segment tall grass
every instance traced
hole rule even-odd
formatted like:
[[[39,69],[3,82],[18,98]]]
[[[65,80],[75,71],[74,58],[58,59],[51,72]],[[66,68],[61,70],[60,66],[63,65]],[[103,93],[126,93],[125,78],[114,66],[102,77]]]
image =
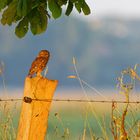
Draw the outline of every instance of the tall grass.
[[[5,102],[0,102],[0,140],[15,140],[16,138],[16,129],[14,123],[15,113],[17,110],[17,102],[11,102],[3,101]],[[2,81],[3,87],[2,85],[3,89],[3,95],[1,95],[5,98],[8,98],[7,89],[6,91],[5,76],[4,72],[5,68],[4,63],[3,61],[0,61],[0,74]]]
[[[130,104],[129,102],[131,99],[131,95],[134,90],[136,82],[140,80],[139,76],[137,73],[137,65],[133,68],[128,68],[122,71],[119,78],[117,78],[118,82],[117,86],[119,90],[118,96],[123,96],[126,103],[120,104],[112,100],[112,105],[108,103],[109,104],[101,103],[93,103],[89,102],[85,103],[74,103],[70,102],[64,103],[60,102],[60,103],[53,102],[52,105],[51,111],[49,115],[49,123],[48,132],[46,136],[46,140],[125,140],[129,139],[140,140],[140,113],[139,104]],[[17,128],[20,111],[20,102],[0,102],[0,140],[16,140]],[[81,88],[81,95],[83,92],[84,98],[88,99],[92,98],[88,94],[88,88],[99,96],[104,100],[108,100],[108,96],[98,90],[93,86],[89,84],[80,77],[76,64],[76,60],[77,59],[73,58],[73,64],[75,72],[75,76],[74,74],[67,77],[78,81]],[[3,97],[6,97],[6,89],[4,69],[4,64],[2,61],[0,64],[0,75],[3,85]]]

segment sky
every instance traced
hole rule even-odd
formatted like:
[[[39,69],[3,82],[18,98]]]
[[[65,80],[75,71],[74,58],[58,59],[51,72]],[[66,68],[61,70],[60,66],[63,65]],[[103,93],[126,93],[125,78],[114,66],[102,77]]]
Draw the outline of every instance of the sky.
[[[114,16],[114,15],[123,17],[128,18],[136,18],[140,17],[140,0],[86,0],[89,5],[90,5],[92,14],[88,17],[95,15],[93,16],[99,17],[111,15]]]

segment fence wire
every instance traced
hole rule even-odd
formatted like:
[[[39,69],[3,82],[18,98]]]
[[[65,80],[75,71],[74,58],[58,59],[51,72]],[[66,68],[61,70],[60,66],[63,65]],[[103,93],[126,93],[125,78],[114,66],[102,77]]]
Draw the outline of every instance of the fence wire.
[[[111,102],[120,103],[125,103],[136,104],[140,104],[140,101],[132,101],[126,102],[128,101],[113,100],[94,100],[80,99],[33,99],[29,97],[25,97],[23,98],[12,98],[0,99],[0,102],[9,101],[7,102],[18,101],[24,101],[28,103],[32,103],[30,102],[35,101],[50,102],[53,102],[51,101],[58,102],[84,102],[99,103],[113,103]]]

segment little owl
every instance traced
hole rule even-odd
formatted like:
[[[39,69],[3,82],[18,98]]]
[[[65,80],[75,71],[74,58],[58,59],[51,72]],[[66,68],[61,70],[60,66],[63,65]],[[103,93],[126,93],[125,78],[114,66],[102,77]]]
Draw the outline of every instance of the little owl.
[[[38,76],[41,76],[41,73],[45,68],[48,62],[50,55],[49,51],[45,50],[41,50],[38,55],[33,62],[32,61],[31,67],[29,71],[28,76],[31,77],[35,74]]]

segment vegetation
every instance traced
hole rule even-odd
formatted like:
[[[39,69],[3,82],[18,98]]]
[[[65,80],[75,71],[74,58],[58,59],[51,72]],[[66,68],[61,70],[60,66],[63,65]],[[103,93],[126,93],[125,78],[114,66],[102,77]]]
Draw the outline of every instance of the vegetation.
[[[86,15],[90,14],[90,9],[85,0],[0,0],[0,10],[2,13],[1,23],[4,25],[12,25],[12,23],[17,23],[15,30],[16,35],[20,38],[24,37],[30,28],[31,31],[34,35],[39,34],[45,31],[46,31],[48,23],[48,19],[52,17],[55,19],[59,18],[61,16],[62,12],[62,7],[65,6],[67,7],[65,13],[68,17],[69,16],[73,9],[74,6],[79,13],[83,12]],[[51,12],[51,16],[50,14]]]
[[[122,71],[120,77],[117,78],[118,82],[119,93],[118,96],[123,95],[124,97],[124,103],[119,103],[112,100],[112,105],[103,103],[93,103],[89,102],[85,103],[74,103],[70,101],[66,103],[61,102],[53,102],[51,111],[49,117],[49,126],[47,135],[45,140],[68,140],[72,139],[87,140],[95,140],[99,139],[108,140],[112,139],[117,140],[123,140],[134,139],[138,140],[140,137],[140,123],[139,104],[135,103],[134,105],[130,103],[131,99],[131,95],[134,88],[137,80],[140,80],[139,76],[137,73],[137,67],[140,65],[135,65],[133,69],[130,67]],[[0,140],[13,140],[16,138],[20,109],[20,102],[0,102],[0,117],[1,115],[0,124]],[[75,75],[68,76],[68,78],[73,79],[78,79],[80,83],[81,87],[86,99],[91,99],[88,94],[86,88],[90,88],[100,96],[108,100],[108,97],[96,90],[87,83],[81,79],[77,70],[75,57],[73,59],[73,63],[75,71]],[[3,63],[0,66],[1,72],[1,76],[3,73]],[[3,85],[5,88],[5,84],[3,81]],[[3,75],[2,79],[5,76]]]

